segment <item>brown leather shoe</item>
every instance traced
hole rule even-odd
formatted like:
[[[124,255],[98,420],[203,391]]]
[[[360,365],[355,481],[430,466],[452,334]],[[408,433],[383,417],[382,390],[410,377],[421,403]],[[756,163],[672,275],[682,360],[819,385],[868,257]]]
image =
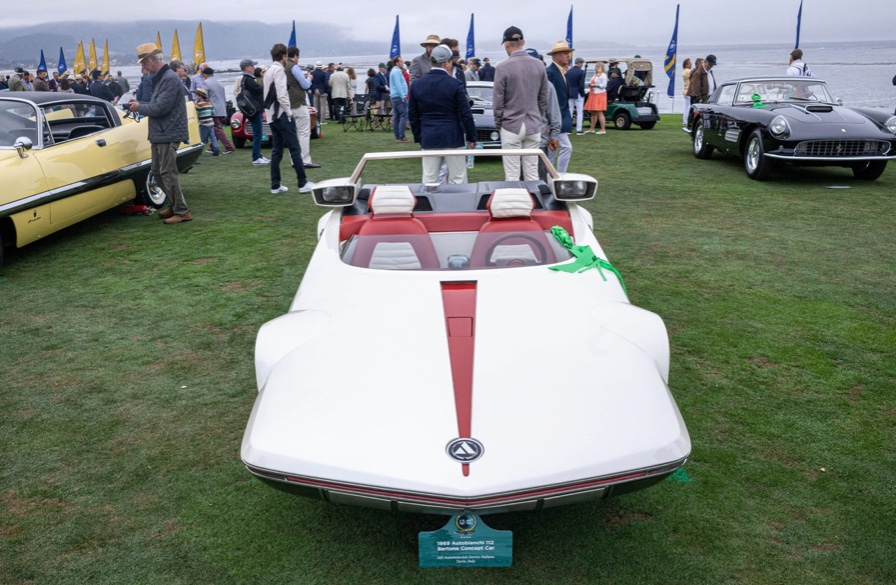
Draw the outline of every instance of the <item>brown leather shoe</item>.
[[[157,214],[159,218],[164,219],[169,218],[174,215],[172,208],[168,208],[161,211]]]
[[[170,225],[185,222],[191,221],[193,219],[191,214],[188,210],[185,214],[181,215],[174,215],[164,220],[164,223]]]

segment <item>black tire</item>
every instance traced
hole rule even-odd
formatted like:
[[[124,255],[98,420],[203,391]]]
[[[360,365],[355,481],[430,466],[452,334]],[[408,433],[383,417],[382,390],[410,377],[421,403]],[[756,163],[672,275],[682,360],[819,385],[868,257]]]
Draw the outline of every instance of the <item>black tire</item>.
[[[749,137],[744,152],[744,166],[747,176],[751,179],[759,181],[766,180],[775,166],[775,160],[765,156],[761,131],[757,129]]]
[[[4,258],[4,244],[2,236],[2,233],[0,233],[0,267],[2,267]]]
[[[233,138],[233,143],[235,147],[236,148],[240,149],[244,148],[246,142],[246,138]]]
[[[874,161],[865,161],[854,166],[851,168],[856,179],[872,181],[878,179],[883,173],[887,165],[887,160],[876,160]]]
[[[694,156],[699,159],[709,159],[711,156],[713,151],[713,147],[707,144],[705,140],[704,129],[702,124],[702,120],[698,119],[694,121],[694,127],[692,135],[692,147]]]
[[[152,171],[149,171],[146,177],[144,186],[141,192],[141,199],[145,205],[158,209],[164,206],[167,199],[167,195],[161,187],[155,180]]]
[[[640,124],[641,129],[645,130],[649,130],[653,129],[656,125],[656,121],[652,121],[650,122],[645,122]]]
[[[614,114],[613,118],[613,122],[616,129],[623,130],[628,130],[631,126],[631,119],[628,113],[623,111]]]

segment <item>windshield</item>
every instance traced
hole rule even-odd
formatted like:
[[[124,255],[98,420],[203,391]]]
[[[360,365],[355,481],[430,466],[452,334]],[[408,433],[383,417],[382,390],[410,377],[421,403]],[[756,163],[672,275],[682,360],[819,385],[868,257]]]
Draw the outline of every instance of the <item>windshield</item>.
[[[478,104],[487,103],[491,105],[493,93],[493,87],[474,87],[468,86],[467,93],[471,100]]]
[[[764,103],[794,101],[836,103],[834,98],[823,81],[810,78],[794,78],[790,80],[777,80],[741,82],[737,94],[735,104],[752,104],[755,100],[754,95],[758,95],[758,100]]]
[[[37,117],[36,109],[30,104],[17,101],[0,101],[0,147],[12,147],[17,139],[24,136],[30,138],[35,146],[38,142],[38,137],[36,121]]]

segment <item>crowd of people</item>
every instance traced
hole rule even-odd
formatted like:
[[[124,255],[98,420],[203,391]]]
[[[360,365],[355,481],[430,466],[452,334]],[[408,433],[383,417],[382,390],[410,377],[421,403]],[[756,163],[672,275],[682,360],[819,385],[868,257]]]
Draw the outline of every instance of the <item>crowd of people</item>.
[[[476,130],[466,88],[468,82],[493,81],[493,116],[504,149],[541,148],[560,173],[567,172],[573,149],[569,134],[583,135],[586,115],[590,117],[590,134],[605,135],[607,102],[620,98],[618,92],[626,83],[617,62],[598,62],[587,80],[581,56],[573,60],[574,49],[564,41],[557,41],[546,54],[550,63],[534,48],[526,48],[523,32],[513,25],[505,30],[501,41],[508,57],[493,67],[488,58],[461,59],[456,39],[431,34],[420,44],[424,51],[408,63],[399,55],[368,70],[361,88],[371,112],[382,118],[391,112],[395,141],[408,143],[407,130],[423,150],[476,149]],[[304,170],[321,168],[310,156],[310,106],[315,106],[320,124],[345,123],[347,116],[357,115],[358,76],[353,68],[334,63],[300,67],[298,48],[277,43],[271,49],[272,65],[260,68],[254,60],[242,59],[233,94],[246,94],[258,107],[247,116],[253,135],[251,164],[270,166],[271,194],[288,192],[279,171],[285,150],[289,152],[300,193],[309,193],[313,187]],[[177,145],[189,139],[183,100],[194,100],[202,139],[212,157],[236,151],[223,127],[228,115],[225,90],[207,63],[201,63],[191,77],[181,61],[165,62],[155,43],[144,43],[137,50],[142,76],[127,109],[148,117],[153,172],[169,196],[169,207],[158,214],[170,225],[193,219],[179,184],[176,163]],[[97,70],[80,72],[74,77],[38,68],[34,76],[19,66],[0,86],[11,91],[54,91],[90,95],[116,103],[133,90],[120,72],[112,77]],[[713,70],[718,60],[711,54],[691,65],[690,58],[683,62],[684,125],[691,103],[704,103],[716,88]],[[464,183],[468,179],[463,157],[424,157],[422,182]],[[545,179],[545,171],[534,157],[503,157],[506,181]],[[786,75],[812,76],[799,48],[792,52]],[[262,156],[263,115],[268,122],[272,137],[271,159]]]

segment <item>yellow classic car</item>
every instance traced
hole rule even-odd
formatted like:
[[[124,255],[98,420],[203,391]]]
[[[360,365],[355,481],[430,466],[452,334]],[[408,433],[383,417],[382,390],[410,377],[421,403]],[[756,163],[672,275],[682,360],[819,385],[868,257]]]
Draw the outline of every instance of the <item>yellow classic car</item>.
[[[0,221],[0,265],[3,260],[3,247],[7,245],[21,247],[87,218],[136,198],[158,209],[167,197],[152,177],[148,124],[125,116],[124,112],[107,101],[78,94],[43,92],[0,93]],[[179,171],[186,172],[202,154],[198,123],[192,102],[186,102],[190,141],[179,146],[177,158]]]

